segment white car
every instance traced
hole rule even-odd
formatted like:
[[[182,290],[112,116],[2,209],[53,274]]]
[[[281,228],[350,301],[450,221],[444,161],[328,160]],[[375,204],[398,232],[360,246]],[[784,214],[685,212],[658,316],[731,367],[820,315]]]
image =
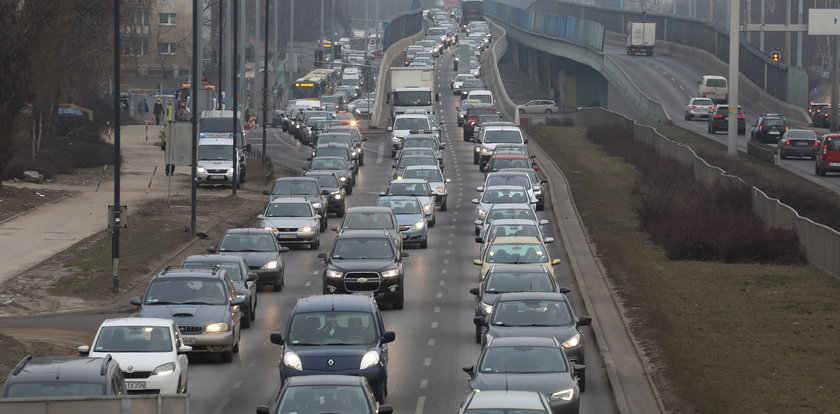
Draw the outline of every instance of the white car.
[[[462,85],[464,80],[469,79],[476,79],[472,74],[465,73],[463,74],[457,74],[451,83],[451,88],[454,92],[454,94],[460,94]]]
[[[550,100],[531,100],[522,105],[519,106],[519,110],[520,114],[531,113],[537,113],[546,114],[559,113],[559,109],[554,101]]]
[[[103,321],[94,338],[92,347],[86,345],[78,347],[78,353],[92,357],[103,357],[109,355],[118,362],[124,374],[127,392],[143,393],[156,390],[161,394],[186,393],[188,383],[188,361],[186,353],[192,351],[192,347],[183,344],[178,326],[173,320],[160,318],[116,318]]]

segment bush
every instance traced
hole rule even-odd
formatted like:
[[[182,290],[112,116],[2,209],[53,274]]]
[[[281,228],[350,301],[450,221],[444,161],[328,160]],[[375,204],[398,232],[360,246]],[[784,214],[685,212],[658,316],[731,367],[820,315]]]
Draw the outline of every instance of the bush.
[[[806,263],[806,258],[794,232],[768,228],[752,214],[749,187],[739,183],[723,184],[707,187],[696,181],[691,170],[677,161],[660,157],[656,152],[633,139],[629,133],[618,127],[591,127],[588,136],[608,153],[618,156],[635,165],[641,174],[634,187],[635,201],[634,208],[640,220],[640,230],[648,232],[652,241],[663,248],[669,260],[697,260],[733,263],[766,263],[799,264]]]
[[[47,178],[53,178],[58,175],[72,173],[75,168],[93,168],[114,163],[113,145],[102,140],[95,129],[91,127],[77,130],[73,139],[53,136],[45,137],[40,150],[35,158],[31,158],[31,149],[27,146],[18,151],[8,165],[2,175],[6,177],[21,178],[24,171],[33,170],[39,172]]]
[[[545,123],[549,126],[574,127],[574,121],[572,118],[566,117],[559,118],[557,117],[546,117]]]

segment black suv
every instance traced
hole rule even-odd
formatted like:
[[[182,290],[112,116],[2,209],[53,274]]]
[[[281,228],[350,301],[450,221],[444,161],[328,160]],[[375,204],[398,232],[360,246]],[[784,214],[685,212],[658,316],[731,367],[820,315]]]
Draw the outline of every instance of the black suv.
[[[394,309],[402,309],[404,302],[404,279],[403,258],[409,257],[408,253],[402,252],[385,230],[344,230],[338,234],[329,252],[319,254],[318,257],[324,259],[326,266],[323,276],[323,293],[351,293],[369,296],[391,304]]]
[[[126,395],[126,388],[123,374],[118,363],[108,355],[104,357],[44,357],[34,358],[30,354],[21,360],[13,369],[7,378],[3,398],[81,397],[112,395]]]
[[[329,192],[327,200],[326,214],[335,213],[337,217],[343,217],[346,209],[346,186],[340,180],[339,176],[333,172],[321,170],[313,170],[304,173],[304,177],[311,177],[317,179],[322,190]]]
[[[719,131],[728,131],[728,122],[729,110],[728,105],[718,105],[714,110],[714,112],[709,116],[707,129],[709,134],[715,134]],[[737,131],[737,135],[745,135],[746,131],[745,120],[745,116],[742,109],[739,104],[738,110]]]
[[[751,130],[751,140],[757,140],[766,143],[776,144],[784,133],[790,126],[782,114],[760,114],[759,118],[756,121]]]
[[[283,346],[280,368],[281,383],[292,376],[335,374],[364,376],[372,387],[377,400],[382,404],[387,393],[387,376],[388,348],[386,344],[395,341],[394,331],[386,331],[380,312],[374,300],[368,297],[356,295],[317,295],[298,299],[289,317],[284,335],[276,331],[270,335],[271,342]]]
[[[226,270],[220,267],[169,267],[152,278],[142,299],[138,297],[131,297],[131,304],[141,307],[137,316],[173,319],[178,325],[184,344],[192,347],[193,352],[212,353],[220,353],[224,362],[231,362],[235,353],[239,351],[242,313],[239,308],[246,300],[244,296],[238,296],[234,286]]]

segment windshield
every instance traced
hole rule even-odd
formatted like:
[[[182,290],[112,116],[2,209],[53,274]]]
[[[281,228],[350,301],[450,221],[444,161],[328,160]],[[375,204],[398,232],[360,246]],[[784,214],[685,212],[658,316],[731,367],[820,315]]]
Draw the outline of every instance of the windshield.
[[[311,205],[308,203],[270,203],[267,208],[264,215],[267,217],[312,217]]]
[[[473,75],[469,74],[460,74],[455,76],[455,82],[461,82],[465,81],[469,79],[475,79],[475,77]]]
[[[342,223],[342,229],[394,229],[394,224],[390,214],[382,212],[366,212],[364,213],[347,213]]]
[[[492,104],[493,100],[491,95],[483,94],[479,94],[481,95],[470,95],[469,98],[472,99],[476,99],[482,102],[483,103]]]
[[[407,169],[403,174],[403,178],[409,179],[410,178],[424,179],[429,182],[435,182],[439,183],[444,181],[443,177],[441,173],[438,169]]]
[[[420,147],[406,148],[404,147],[401,151],[400,157],[418,155],[435,156],[434,150],[430,148],[424,147]]]
[[[309,117],[306,122],[306,126],[308,127],[312,127],[317,126],[319,122],[325,121],[328,120],[324,117]]]
[[[348,167],[346,159],[342,158],[313,158],[309,168],[312,170],[346,170]]]
[[[709,87],[726,87],[727,85],[726,80],[722,79],[709,78],[706,82],[706,86]]]
[[[528,198],[524,189],[520,190],[500,190],[490,189],[485,191],[481,201],[484,203],[528,203]]]
[[[406,118],[398,117],[395,121],[393,129],[396,130],[427,130],[431,128],[428,118]]]
[[[262,233],[229,233],[224,236],[220,243],[219,252],[234,251],[257,252],[276,252],[277,248],[273,238],[274,236],[267,232]]]
[[[551,275],[547,273],[539,272],[492,272],[487,275],[485,286],[485,291],[491,293],[522,292],[553,292],[553,286],[550,279]]]
[[[296,313],[290,322],[288,340],[291,344],[306,345],[364,345],[373,343],[376,339],[376,329],[372,315],[364,312],[336,311],[327,311],[323,312]]]
[[[102,383],[63,381],[60,382],[52,380],[41,382],[22,382],[7,384],[6,394],[5,397],[10,398],[31,398],[54,397],[85,396],[89,396],[104,395],[104,387]]]
[[[332,251],[331,257],[336,260],[361,260],[365,259],[384,260],[390,260],[394,258],[394,253],[389,238],[367,238],[363,239],[349,238],[338,238]]]
[[[482,358],[479,368],[480,373],[533,373],[566,372],[567,367],[560,348],[552,347],[512,346],[510,347],[498,347],[488,348]]]
[[[239,119],[235,128],[234,127],[233,117],[209,117],[207,118],[200,118],[200,123],[199,128],[201,132],[233,132],[242,130],[242,125]]]
[[[501,121],[501,117],[497,115],[482,115],[477,118],[477,124],[480,125],[484,123],[485,122],[494,122]]]
[[[510,175],[502,176],[492,176],[487,179],[486,187],[494,186],[499,185],[517,185],[521,186],[525,188],[530,188],[531,184],[529,178],[524,175],[508,176]]]
[[[470,117],[476,117],[480,115],[492,114],[496,114],[496,110],[492,108],[471,108],[467,110],[467,116]]]
[[[319,195],[318,186],[316,182],[307,180],[305,181],[283,181],[275,182],[271,192],[272,195]]]
[[[797,138],[812,139],[816,139],[817,137],[815,132],[808,130],[788,130],[786,137],[789,138]]]
[[[422,210],[419,202],[415,199],[400,200],[384,199],[377,200],[377,206],[389,207],[395,215],[400,214],[421,214]]]
[[[339,157],[347,159],[350,157],[346,148],[336,147],[321,147],[316,149],[316,156],[328,156]]]
[[[226,270],[231,280],[235,281],[239,281],[243,280],[243,277],[239,263],[237,262],[197,261],[185,261],[180,267],[218,267]]]
[[[342,79],[341,84],[343,86],[355,86],[359,84],[359,79],[357,78],[346,78]]]
[[[92,350],[98,352],[171,352],[173,347],[170,329],[165,326],[106,326],[101,329]]]
[[[713,104],[711,100],[709,99],[694,99],[693,102],[694,105],[697,105],[708,106]]]
[[[433,139],[406,139],[403,143],[403,148],[414,148],[421,147],[434,149],[438,148],[437,142]]]
[[[431,192],[429,185],[425,182],[421,183],[392,183],[389,187],[388,191],[388,195],[400,195],[423,196],[429,196]]]
[[[233,153],[234,149],[231,140],[231,145],[198,145],[198,160],[218,160],[229,161],[233,159]]]
[[[428,35],[439,36],[443,36],[447,34],[447,32],[445,28],[431,28],[427,31]]]
[[[431,91],[398,91],[393,93],[393,105],[400,106],[431,106]],[[427,127],[417,129],[429,129]]]
[[[229,302],[222,281],[218,279],[203,278],[197,279],[183,277],[171,278],[157,278],[152,281],[147,291],[144,303],[148,305],[165,304],[225,305]]]
[[[544,414],[546,411],[542,410],[516,409],[466,409],[464,414]]]
[[[764,125],[767,126],[784,126],[786,125],[786,121],[781,119],[765,119],[764,121]]]
[[[314,175],[308,175],[308,177],[313,177],[317,179],[319,183],[322,188],[331,187],[339,187],[339,183],[337,178],[333,175],[316,174]]]
[[[491,171],[497,171],[501,169],[510,168],[527,168],[531,167],[529,159],[524,158],[496,158],[492,160],[491,159],[492,165],[490,168]]]
[[[574,323],[572,315],[568,305],[564,302],[549,300],[522,300],[518,301],[505,301],[497,302],[491,323],[492,325],[515,326],[567,326]]]
[[[519,143],[523,142],[522,136],[520,131],[514,130],[489,130],[485,132],[483,142],[488,143]]]
[[[545,263],[549,260],[542,244],[530,243],[503,243],[505,244],[497,243],[491,246],[488,252],[486,261],[489,263]]]
[[[423,165],[436,166],[438,162],[435,158],[431,157],[423,156],[413,156],[409,157],[402,157],[399,162],[398,168],[405,168],[406,166]]]
[[[320,130],[324,130],[328,125],[339,123],[340,125],[340,122],[333,120],[319,120],[316,125],[316,129]]]
[[[324,134],[318,137],[318,145],[336,142],[337,143],[346,144],[350,146],[354,145],[354,142],[349,134],[331,134]]]
[[[539,232],[536,225],[506,225],[493,226],[488,238],[507,236],[526,236],[539,237]],[[493,220],[488,218],[487,221],[492,222]]]
[[[467,79],[463,81],[462,87],[465,88],[479,88],[483,86],[481,80],[475,79]]]
[[[292,386],[287,388],[283,394],[279,407],[275,414],[294,414],[327,413],[345,414],[354,413],[358,414],[371,412],[363,388],[356,386],[314,385],[306,386]]]

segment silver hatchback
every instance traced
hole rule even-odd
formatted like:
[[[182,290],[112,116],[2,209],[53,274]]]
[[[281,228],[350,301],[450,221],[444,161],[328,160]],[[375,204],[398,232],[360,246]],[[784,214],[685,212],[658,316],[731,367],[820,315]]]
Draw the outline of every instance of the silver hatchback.
[[[705,98],[691,98],[685,107],[685,111],[684,120],[692,120],[697,118],[708,119],[712,110],[714,110],[715,106],[711,99]]]

